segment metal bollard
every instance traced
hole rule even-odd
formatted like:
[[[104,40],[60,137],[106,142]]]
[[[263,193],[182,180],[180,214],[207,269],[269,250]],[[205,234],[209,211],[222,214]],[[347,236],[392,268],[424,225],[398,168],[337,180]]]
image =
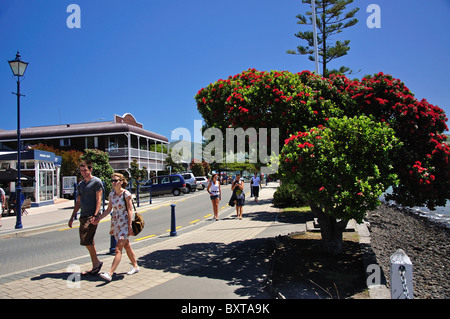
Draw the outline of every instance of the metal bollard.
[[[74,186],[74,206],[76,205],[78,193],[77,189],[78,185],[76,182],[75,182],[73,186]],[[74,219],[77,220],[77,217],[78,213],[76,213]]]
[[[391,299],[413,299],[413,281],[412,264],[410,259],[402,249],[398,249],[390,258],[390,277],[391,295]]]
[[[139,180],[136,180],[136,193],[137,207],[140,207],[140,184]]]
[[[115,255],[116,241],[115,237],[116,236],[112,235],[110,237],[110,246],[109,253],[107,254],[114,255]]]
[[[177,236],[176,226],[175,209],[176,204],[171,204],[171,227],[170,236]]]

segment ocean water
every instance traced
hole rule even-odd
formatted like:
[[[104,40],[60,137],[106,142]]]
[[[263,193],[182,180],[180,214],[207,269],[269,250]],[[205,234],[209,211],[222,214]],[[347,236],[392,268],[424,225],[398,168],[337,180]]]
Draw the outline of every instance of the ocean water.
[[[426,207],[404,207],[409,209],[413,212],[419,215],[430,219],[437,222],[441,223],[450,229],[450,200],[447,199],[446,206],[437,206],[435,210],[431,211]],[[393,204],[399,207],[403,207],[393,201],[386,201],[384,195],[380,196],[380,201],[387,204]],[[390,188],[385,192],[388,193],[393,190]]]

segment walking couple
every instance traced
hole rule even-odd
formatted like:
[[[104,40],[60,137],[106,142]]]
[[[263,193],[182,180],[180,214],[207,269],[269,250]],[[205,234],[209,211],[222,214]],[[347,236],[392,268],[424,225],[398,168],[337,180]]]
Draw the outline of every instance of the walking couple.
[[[139,269],[135,255],[129,242],[129,236],[133,235],[132,226],[131,193],[124,189],[128,183],[123,175],[118,173],[114,173],[111,178],[113,190],[109,195],[109,201],[107,209],[100,215],[100,211],[103,188],[102,181],[98,178],[92,175],[92,163],[88,160],[83,160],[80,165],[80,171],[83,178],[78,187],[78,195],[72,215],[68,223],[68,227],[72,228],[73,221],[79,209],[81,209],[80,216],[80,226],[79,230],[80,240],[80,245],[85,246],[89,252],[92,263],[92,269],[81,274],[84,275],[98,275],[103,265],[103,263],[98,258],[95,246],[94,238],[99,221],[112,212],[110,234],[114,236],[116,240],[115,256],[110,271],[99,275],[107,281],[111,281],[114,273],[121,260],[123,247],[133,266],[133,268],[126,274],[131,275],[140,271]]]
[[[244,188],[244,184],[242,180],[240,180],[240,176],[238,173],[236,176],[236,180],[233,182],[231,190],[233,191],[232,199],[231,200],[235,202],[236,207],[236,211],[237,217],[241,220],[242,218],[243,208],[245,200]],[[220,183],[217,178],[217,174],[213,174],[210,182],[208,186],[207,190],[210,195],[210,198],[213,206],[214,218],[218,221],[219,202],[221,199],[221,194]]]

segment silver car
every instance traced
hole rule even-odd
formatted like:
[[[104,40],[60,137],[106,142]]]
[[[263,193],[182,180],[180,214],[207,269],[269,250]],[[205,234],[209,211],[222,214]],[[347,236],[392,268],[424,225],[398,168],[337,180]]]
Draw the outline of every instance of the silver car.
[[[208,177],[202,176],[200,177],[195,177],[197,189],[199,189],[203,190],[207,187],[209,182],[207,178]]]
[[[187,192],[195,192],[197,188],[196,186],[196,182],[195,177],[192,173],[183,173],[181,174],[184,179],[186,183]]]

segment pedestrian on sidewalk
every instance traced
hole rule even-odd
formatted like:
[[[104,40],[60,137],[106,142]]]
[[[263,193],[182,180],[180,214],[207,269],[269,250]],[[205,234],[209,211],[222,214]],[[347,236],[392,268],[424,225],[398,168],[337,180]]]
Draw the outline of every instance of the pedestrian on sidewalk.
[[[253,192],[254,200],[256,202],[258,202],[259,192],[260,185],[261,181],[260,178],[256,172],[255,171],[254,176],[251,180]]]
[[[135,254],[129,242],[129,236],[133,236],[132,223],[132,197],[130,192],[126,190],[127,182],[124,176],[119,173],[114,173],[111,178],[113,190],[109,195],[109,201],[107,209],[98,217],[94,223],[98,224],[100,220],[112,212],[110,234],[114,236],[117,243],[115,249],[115,256],[109,272],[101,273],[100,276],[107,281],[111,281],[112,277],[122,258],[122,250],[124,248],[133,266],[131,270],[126,274],[131,275],[136,273],[140,270],[137,264]]]
[[[214,215],[214,218],[218,221],[219,202],[221,199],[221,195],[220,182],[218,181],[217,174],[213,174],[207,188],[207,192],[210,194],[210,198],[212,203]]]
[[[232,187],[233,195],[236,200],[236,208],[237,218],[242,219],[243,209],[244,204],[245,202],[244,183],[240,178],[240,174],[237,174],[236,177],[235,181],[233,181]]]
[[[81,174],[84,179],[80,183],[78,187],[78,195],[72,215],[68,223],[68,227],[72,228],[73,221],[79,209],[81,209],[80,216],[80,226],[79,231],[80,241],[80,245],[85,246],[89,252],[92,263],[92,269],[81,274],[84,275],[97,275],[101,269],[103,263],[98,258],[95,246],[94,238],[97,227],[93,222],[98,215],[101,207],[102,196],[103,188],[102,181],[98,178],[92,175],[92,169],[93,165],[90,160],[83,160],[79,166]]]

